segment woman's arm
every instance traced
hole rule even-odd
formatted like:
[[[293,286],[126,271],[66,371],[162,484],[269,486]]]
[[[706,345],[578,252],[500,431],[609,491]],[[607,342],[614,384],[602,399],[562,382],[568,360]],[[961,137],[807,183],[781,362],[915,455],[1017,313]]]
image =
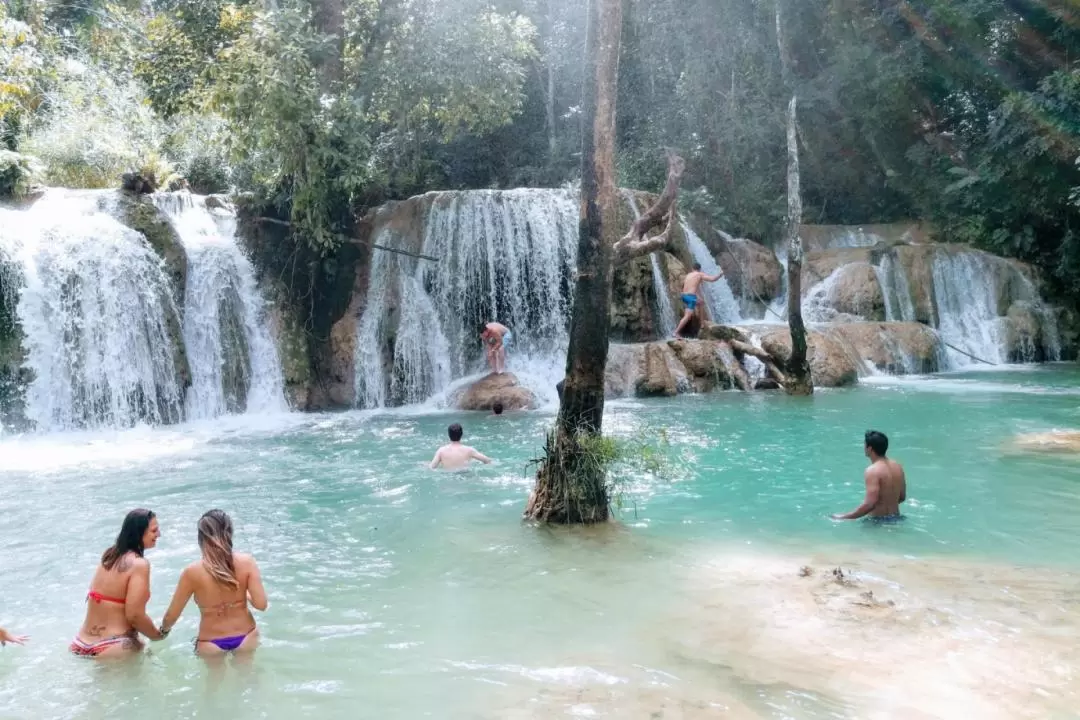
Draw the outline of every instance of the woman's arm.
[[[261,572],[254,558],[249,556],[249,560],[251,567],[248,579],[248,598],[251,606],[260,611],[265,611],[268,606],[268,598],[261,577]]]
[[[129,578],[125,600],[125,614],[128,621],[136,631],[153,640],[160,640],[165,637],[155,626],[146,613],[146,605],[149,599],[150,575],[150,566],[148,561],[143,558],[139,558],[134,562],[134,567]]]
[[[182,572],[172,599],[163,619],[161,627],[162,632],[168,633],[178,620],[190,599],[193,593],[193,587],[188,569],[186,567]]]
[[[22,636],[13,634],[0,626],[0,646],[4,646],[8,643],[14,643],[12,644],[22,645],[29,639],[28,636]]]

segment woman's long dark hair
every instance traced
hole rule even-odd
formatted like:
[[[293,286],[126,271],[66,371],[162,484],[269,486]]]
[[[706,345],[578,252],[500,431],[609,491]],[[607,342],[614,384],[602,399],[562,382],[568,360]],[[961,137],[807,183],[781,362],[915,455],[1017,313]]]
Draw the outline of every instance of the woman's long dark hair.
[[[206,512],[200,519],[198,525],[198,541],[203,554],[203,563],[207,570],[216,581],[234,589],[240,588],[233,561],[233,525],[228,515],[220,509],[213,509]]]
[[[155,516],[154,512],[148,509],[139,508],[131,511],[126,515],[120,531],[114,544],[103,553],[101,563],[106,570],[112,570],[115,564],[129,552],[133,552],[142,557],[144,552],[143,538]]]

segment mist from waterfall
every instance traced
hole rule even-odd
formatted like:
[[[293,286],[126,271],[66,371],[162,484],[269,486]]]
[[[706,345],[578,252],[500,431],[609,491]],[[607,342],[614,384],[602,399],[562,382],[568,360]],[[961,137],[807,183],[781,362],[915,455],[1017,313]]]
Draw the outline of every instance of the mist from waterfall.
[[[186,400],[187,419],[204,419],[237,412],[278,412],[286,410],[281,364],[266,318],[266,304],[257,287],[254,269],[236,242],[236,216],[226,207],[207,208],[205,198],[179,192],[152,195],[155,204],[168,218],[181,240],[188,260],[188,269],[183,312],[183,335],[192,377]]]
[[[113,192],[50,190],[28,210],[0,209],[0,248],[18,269],[19,288],[17,311],[31,381],[25,392],[27,418],[42,430],[131,426],[139,422],[162,423],[179,421],[183,416],[183,401],[170,327],[178,315],[163,264],[141,235],[114,219]]]
[[[438,258],[438,262],[374,250],[365,307],[359,320],[356,353],[356,403],[363,408],[417,403],[446,391],[458,379],[487,370],[478,335],[484,323],[495,320],[507,326],[513,334],[506,367],[542,397],[553,395],[554,386],[564,373],[578,228],[578,210],[573,193],[565,190],[512,190],[432,193],[421,199],[429,204],[423,227],[420,254]],[[390,222],[377,231],[374,244],[407,251],[408,240]]]

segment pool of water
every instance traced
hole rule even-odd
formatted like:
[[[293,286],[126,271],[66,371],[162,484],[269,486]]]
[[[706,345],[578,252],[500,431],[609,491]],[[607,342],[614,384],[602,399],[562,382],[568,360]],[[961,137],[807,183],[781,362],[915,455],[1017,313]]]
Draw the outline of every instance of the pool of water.
[[[33,636],[30,646],[0,650],[0,717],[9,718],[103,718],[135,713],[152,717],[341,718],[747,717],[752,718],[931,717],[1077,717],[1080,658],[1072,647],[1080,626],[1075,517],[1080,508],[1080,462],[1074,457],[1018,453],[1009,447],[1015,434],[1080,426],[1080,369],[1060,366],[904,380],[884,378],[851,390],[820,391],[813,399],[739,393],[610,404],[605,421],[611,434],[661,449],[659,469],[635,462],[619,470],[619,524],[591,530],[540,529],[519,521],[550,416],[395,413],[247,417],[169,428],[0,440],[0,624]],[[182,567],[197,557],[195,522],[204,510],[219,506],[234,516],[237,548],[258,558],[272,602],[259,621],[265,640],[252,665],[211,672],[190,653],[197,620],[192,605],[170,638],[135,663],[108,665],[71,658],[65,647],[81,621],[85,591],[96,560],[115,535],[125,511],[140,505],[159,514],[163,536],[153,551],[151,617],[160,619]],[[886,528],[828,520],[862,500],[862,434],[868,427],[885,431],[910,480],[905,524]],[[435,473],[425,467],[453,420],[465,424],[466,440],[498,462],[461,473]]]

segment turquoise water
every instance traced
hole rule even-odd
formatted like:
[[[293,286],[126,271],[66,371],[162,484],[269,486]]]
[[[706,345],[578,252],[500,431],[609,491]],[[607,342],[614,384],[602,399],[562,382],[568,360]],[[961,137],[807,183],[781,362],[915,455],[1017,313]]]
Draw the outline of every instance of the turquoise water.
[[[1080,369],[1062,366],[906,380],[886,379],[850,390],[822,391],[811,400],[735,393],[611,404],[605,423],[616,436],[666,439],[662,476],[632,469],[620,471],[620,525],[584,531],[537,529],[519,521],[550,414],[491,416],[412,412],[235,418],[208,424],[107,434],[8,438],[0,442],[0,624],[32,635],[32,645],[0,651],[0,716],[7,718],[105,718],[130,713],[160,717],[319,718],[668,717],[887,717],[901,707],[885,681],[864,683],[842,659],[859,653],[853,622],[887,633],[884,617],[862,618],[860,600],[834,617],[834,586],[813,585],[813,602],[783,621],[804,595],[785,595],[802,563],[854,566],[879,593],[894,592],[899,610],[886,626],[928,652],[944,634],[964,639],[949,651],[977,654],[991,676],[1002,647],[1001,668],[1028,654],[1056,658],[1058,670],[1013,687],[987,711],[1031,707],[1034,717],[1073,717],[1061,708],[1077,707],[1071,652],[1053,638],[1031,633],[1049,623],[1042,608],[1053,605],[1055,628],[1075,638],[1075,518],[1080,506],[1080,463],[1076,458],[1015,453],[1007,447],[1014,434],[1080,426]],[[163,535],[153,552],[151,617],[160,618],[182,567],[196,557],[195,521],[204,510],[219,506],[234,516],[237,548],[256,554],[270,595],[270,610],[258,619],[265,639],[252,667],[212,674],[190,652],[197,619],[190,609],[170,638],[134,665],[104,666],[69,657],[64,648],[81,621],[86,587],[97,558],[114,537],[124,512],[139,505],[159,513]],[[862,433],[870,427],[886,431],[909,476],[908,522],[896,528],[831,522],[828,514],[851,509],[862,499]],[[425,468],[451,421],[464,423],[467,441],[499,462],[460,473],[434,473]],[[931,692],[917,710],[933,717],[987,695],[977,665]],[[820,629],[838,644],[798,651]],[[764,614],[764,597],[784,600]]]

